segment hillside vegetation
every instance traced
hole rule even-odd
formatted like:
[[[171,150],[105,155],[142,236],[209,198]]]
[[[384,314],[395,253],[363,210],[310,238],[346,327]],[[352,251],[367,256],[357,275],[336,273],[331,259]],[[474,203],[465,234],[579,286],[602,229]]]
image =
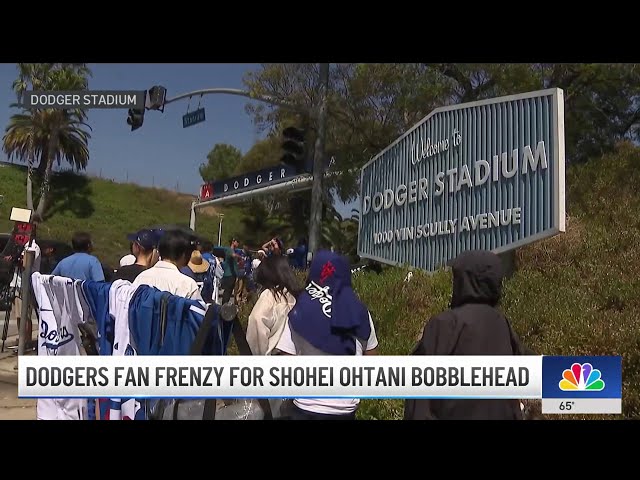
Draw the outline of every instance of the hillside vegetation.
[[[503,308],[522,340],[539,355],[623,355],[623,418],[640,418],[640,255],[640,220],[636,214],[640,209],[640,149],[624,144],[614,153],[580,166],[569,168],[567,174],[567,201],[568,217],[566,233],[517,251],[517,272],[505,285]],[[427,320],[447,307],[451,297],[450,272],[442,271],[432,275],[417,272],[409,283],[404,282],[406,270],[388,267],[382,274],[364,273],[355,274],[354,284],[356,291],[372,312],[378,334],[380,353],[384,355],[406,355],[411,352]],[[398,400],[364,400],[359,413],[359,419],[401,419],[403,412],[403,402]],[[582,415],[565,418],[614,418]],[[245,320],[250,308],[249,304],[242,312]],[[548,417],[556,419],[565,417],[553,415]]]
[[[119,184],[111,181],[64,172],[53,176],[52,197],[45,221],[40,227],[39,234],[42,238],[58,240],[69,243],[73,232],[80,230],[89,231],[93,237],[95,253],[108,266],[117,266],[120,258],[128,252],[129,243],[125,236],[142,228],[158,224],[172,224],[189,225],[190,207],[194,197],[156,188],[147,188],[132,184]],[[12,207],[26,208],[26,196],[25,192],[26,168],[7,164],[0,164],[0,195],[4,195],[4,200],[0,205],[0,232],[10,232],[12,228],[10,217]],[[197,232],[211,239],[218,239],[218,218],[215,214],[216,209],[206,208],[198,214]],[[229,236],[237,234],[241,227],[242,210],[235,208],[217,209],[225,214],[223,226],[223,241],[226,242]]]
[[[505,285],[503,308],[525,343],[540,355],[623,355],[623,418],[640,418],[640,244],[640,190],[640,149],[630,144],[621,144],[613,153],[567,169],[567,232],[551,239],[520,249],[517,253],[517,272]],[[82,228],[93,233],[98,256],[111,262],[117,261],[128,246],[124,234],[146,224],[188,222],[188,209],[191,198],[160,190],[73,176],[64,181],[74,180],[62,189],[61,184],[55,186],[56,198],[51,217],[42,227],[44,236],[67,240],[74,230]],[[381,355],[406,355],[411,351],[427,320],[447,307],[451,293],[450,273],[442,271],[432,275],[416,273],[410,283],[403,282],[406,273],[403,269],[387,268],[382,274],[360,273],[354,280],[355,289],[372,312],[377,327]],[[0,192],[6,199],[0,206],[0,231],[9,231],[9,215],[11,206],[24,206],[24,170],[4,165],[0,170]],[[397,400],[365,400],[358,415],[364,419],[398,419],[402,417],[402,402]],[[240,230],[241,212],[227,209],[224,226],[225,237]],[[210,217],[199,223],[199,228],[212,237],[217,233],[217,218]],[[566,418],[599,418],[593,415]],[[245,320],[250,304],[242,311]]]

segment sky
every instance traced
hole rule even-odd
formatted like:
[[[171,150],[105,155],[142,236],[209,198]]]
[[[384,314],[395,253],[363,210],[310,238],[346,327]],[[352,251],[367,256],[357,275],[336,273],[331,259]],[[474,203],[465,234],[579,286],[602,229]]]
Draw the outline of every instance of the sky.
[[[132,133],[126,121],[128,111],[119,109],[89,110],[88,122],[92,129],[89,145],[90,157],[87,173],[120,182],[132,182],[140,185],[162,187],[197,195],[202,182],[197,167],[206,160],[206,156],[216,143],[232,144],[246,154],[253,144],[264,137],[254,125],[252,117],[244,111],[249,99],[232,95],[222,94],[191,98],[190,106],[188,99],[166,105],[164,113],[147,110],[142,127]],[[89,81],[89,90],[145,90],[154,85],[161,85],[167,88],[167,98],[195,90],[206,88],[244,88],[242,80],[246,73],[260,69],[259,64],[89,64],[93,74]],[[11,115],[18,111],[8,107],[17,100],[11,86],[17,75],[16,64],[0,64],[0,100],[7,108],[0,108],[0,121],[3,131]],[[186,128],[182,128],[182,115],[197,108],[199,99],[206,112],[206,122]],[[351,206],[336,205],[341,213],[350,211]],[[7,159],[4,153],[0,153],[2,161]]]

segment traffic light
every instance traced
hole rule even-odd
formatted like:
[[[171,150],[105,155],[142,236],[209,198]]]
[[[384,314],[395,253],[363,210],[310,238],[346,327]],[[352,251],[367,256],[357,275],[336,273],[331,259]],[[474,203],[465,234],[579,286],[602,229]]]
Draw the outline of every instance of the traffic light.
[[[131,126],[131,132],[141,127],[143,123],[144,119],[145,109],[129,109],[128,112],[127,124]]]
[[[145,112],[145,108],[147,97],[147,92],[145,89],[144,94],[144,103],[142,109],[129,109],[128,112],[127,124],[131,126],[131,132],[141,127],[143,123],[144,119]]]
[[[164,103],[166,99],[166,95],[167,91],[165,87],[159,86],[154,86],[149,89],[149,109],[152,110],[164,111]]]
[[[282,146],[284,153],[280,160],[283,164],[295,167],[298,173],[303,173],[305,170],[305,132],[301,129],[294,127],[289,127],[283,130],[283,134],[284,140]]]

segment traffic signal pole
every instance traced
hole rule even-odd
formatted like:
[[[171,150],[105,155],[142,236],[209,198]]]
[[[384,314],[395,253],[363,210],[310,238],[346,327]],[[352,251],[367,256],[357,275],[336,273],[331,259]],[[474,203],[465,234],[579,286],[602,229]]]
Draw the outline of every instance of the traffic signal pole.
[[[319,101],[314,113],[305,108],[268,96],[256,95],[248,91],[229,88],[215,88],[198,90],[178,95],[172,98],[166,98],[153,106],[150,110],[164,110],[165,105],[184,99],[199,96],[214,94],[225,94],[241,96],[295,111],[314,120],[317,127],[317,135],[315,143],[313,162],[312,200],[309,230],[309,248],[308,261],[310,261],[313,255],[318,249],[320,245],[321,228],[323,205],[323,188],[325,144],[327,113],[327,103],[329,83],[329,63],[319,64]]]
[[[315,143],[313,163],[313,178],[311,198],[311,206],[309,232],[309,252],[307,260],[311,261],[313,255],[318,250],[320,243],[321,228],[323,204],[323,196],[324,156],[326,131],[327,109],[327,103],[329,79],[329,63],[320,64],[319,86],[319,101],[317,113],[317,135]]]
[[[308,113],[305,109],[277,99],[269,96],[260,96],[244,90],[228,88],[213,88],[207,89],[198,90],[178,95],[172,98],[169,98],[164,101],[163,106],[186,98],[214,94],[227,94],[240,96],[289,109],[301,112],[302,113]]]

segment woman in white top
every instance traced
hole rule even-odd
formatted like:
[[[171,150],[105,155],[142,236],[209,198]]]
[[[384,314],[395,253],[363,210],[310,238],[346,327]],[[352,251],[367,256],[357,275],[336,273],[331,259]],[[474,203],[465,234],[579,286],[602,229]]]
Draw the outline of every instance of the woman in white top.
[[[274,256],[264,259],[255,272],[255,282],[261,286],[262,291],[249,316],[246,336],[253,355],[270,355],[279,341],[287,322],[289,313],[295,304],[300,289],[294,274],[285,256]]]

